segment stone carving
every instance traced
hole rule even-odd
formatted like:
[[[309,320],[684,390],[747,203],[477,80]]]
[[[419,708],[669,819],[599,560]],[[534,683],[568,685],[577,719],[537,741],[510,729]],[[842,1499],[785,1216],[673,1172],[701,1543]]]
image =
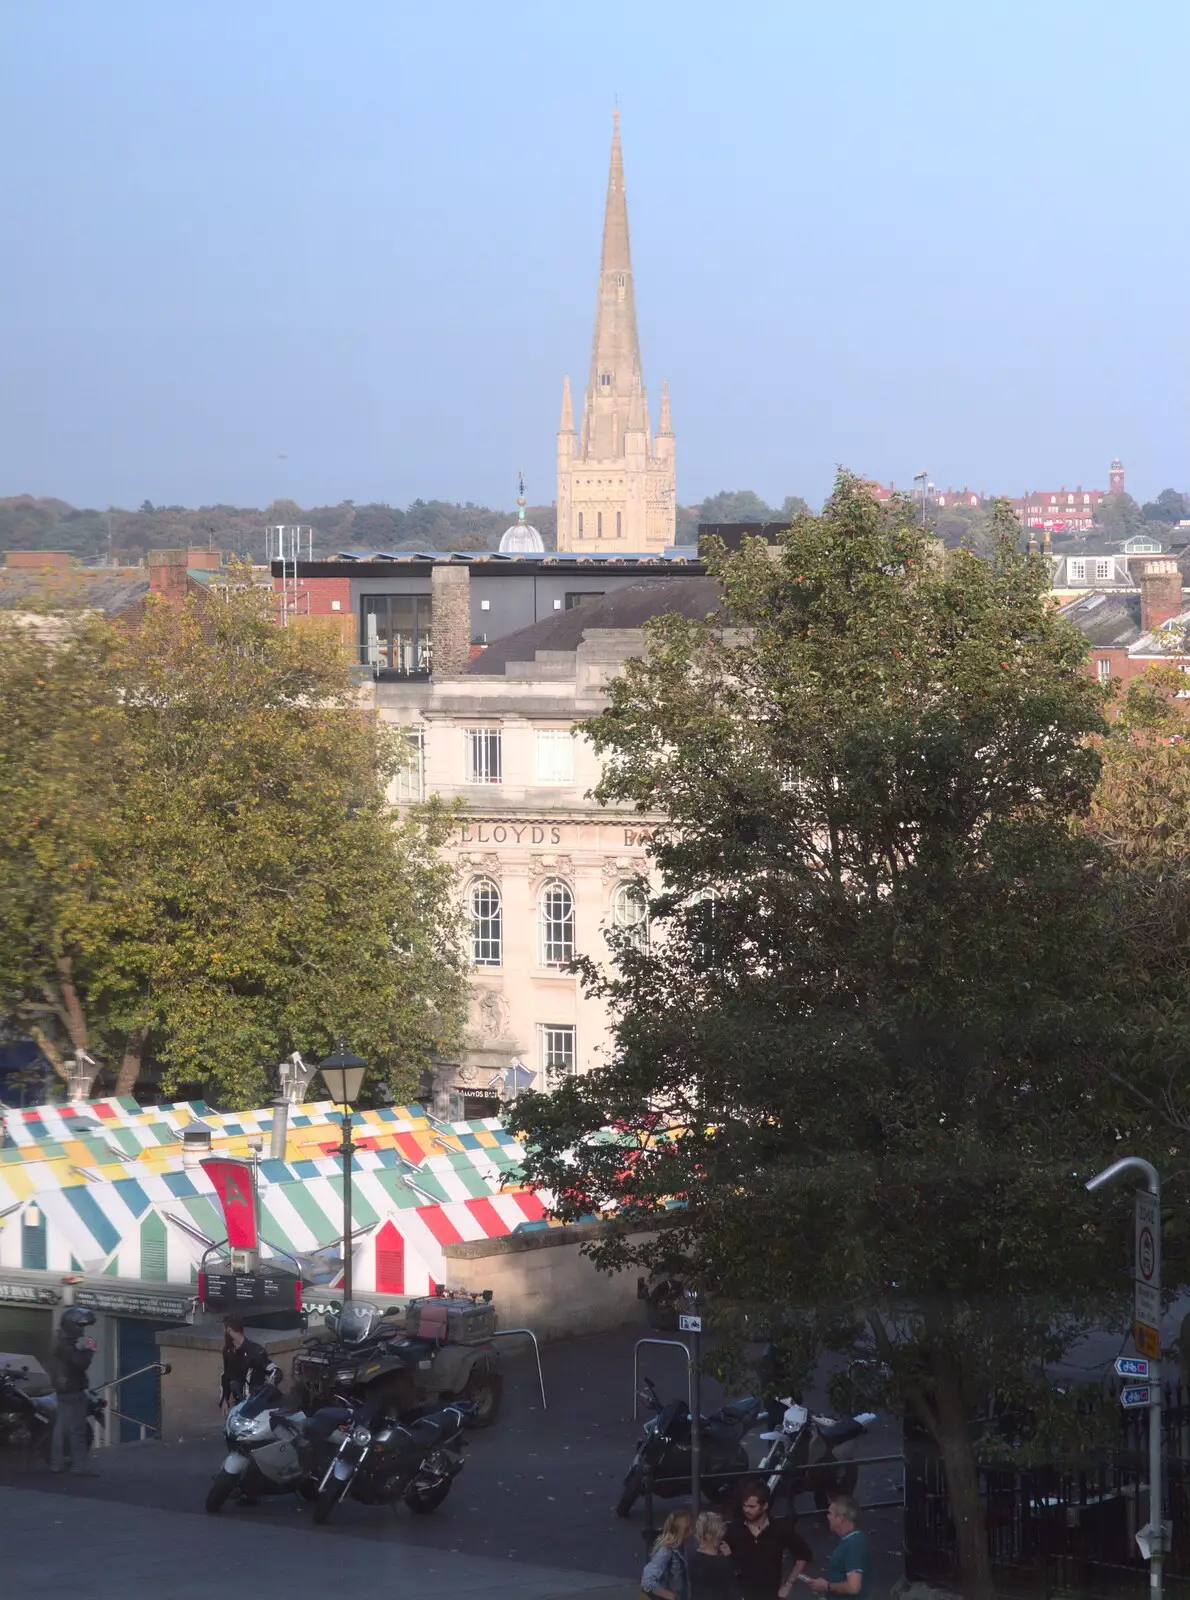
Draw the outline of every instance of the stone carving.
[[[535,853],[530,856],[531,875],[535,877],[571,877],[573,873],[573,862],[571,857],[567,855],[543,854]]]
[[[471,1065],[467,1063],[462,1063],[457,1070],[457,1080],[464,1085],[470,1085],[475,1081],[476,1075],[476,1069]]]
[[[634,881],[639,877],[642,864],[639,860],[626,857],[606,857],[602,864],[602,874],[605,884],[611,885],[620,881]]]
[[[497,1039],[507,1035],[510,1024],[510,1010],[507,1000],[496,990],[486,990],[478,1003],[481,1031],[486,1037]]]

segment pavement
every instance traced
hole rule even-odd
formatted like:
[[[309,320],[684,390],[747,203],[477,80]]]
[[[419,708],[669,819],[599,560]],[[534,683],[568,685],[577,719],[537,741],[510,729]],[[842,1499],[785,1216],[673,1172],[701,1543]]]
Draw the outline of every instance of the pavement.
[[[504,1410],[495,1428],[471,1435],[467,1464],[445,1504],[429,1517],[344,1502],[325,1526],[317,1529],[294,1495],[263,1500],[255,1507],[231,1506],[215,1519],[203,1511],[204,1496],[223,1453],[218,1423],[192,1437],[116,1447],[96,1453],[99,1479],[6,1476],[0,1482],[0,1536],[6,1592],[21,1593],[23,1584],[46,1600],[86,1595],[95,1600],[125,1600],[143,1578],[158,1600],[208,1600],[222,1579],[268,1600],[327,1582],[340,1593],[355,1579],[388,1583],[403,1600],[484,1593],[485,1600],[634,1600],[647,1537],[642,1506],[624,1520],[612,1511],[640,1429],[632,1418],[632,1355],[643,1329],[551,1344],[542,1350],[548,1408],[543,1410],[528,1357],[507,1358]],[[877,1510],[865,1519],[877,1554],[876,1593],[887,1593],[901,1570],[900,1510]],[[643,1351],[641,1371],[654,1377],[664,1398],[684,1392],[683,1362],[678,1350]],[[900,1468],[893,1464],[861,1469],[859,1498],[866,1503],[900,1498]],[[884,1418],[861,1443],[860,1454],[891,1455],[901,1448],[898,1424]],[[807,1513],[798,1526],[821,1561],[833,1543],[821,1518]],[[705,1412],[722,1402],[717,1388],[708,1382],[701,1403]],[[656,1502],[658,1519],[679,1502]],[[748,1441],[754,1461],[762,1447],[753,1433]]]

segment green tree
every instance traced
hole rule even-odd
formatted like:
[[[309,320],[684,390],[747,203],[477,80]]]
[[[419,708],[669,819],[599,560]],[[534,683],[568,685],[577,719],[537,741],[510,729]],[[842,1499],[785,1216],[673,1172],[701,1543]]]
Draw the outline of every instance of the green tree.
[[[1141,509],[1142,520],[1146,523],[1157,522],[1173,526],[1186,516],[1185,498],[1182,493],[1171,488],[1161,490],[1155,501],[1145,503]]]
[[[1126,492],[1104,495],[1096,507],[1094,515],[1094,527],[1103,536],[1112,540],[1121,540],[1130,536],[1140,527],[1142,519],[1141,509],[1135,500]]]
[[[771,522],[779,519],[778,514],[752,490],[722,491],[704,500],[699,507],[699,522],[706,523]]]
[[[217,603],[200,596],[179,609],[151,600],[130,627],[83,616],[42,631],[11,622],[0,626],[0,888],[0,1007],[8,1019],[34,1033],[60,1076],[68,1077],[70,1051],[85,1049],[116,1072],[121,1093],[152,1063],[167,1091],[196,1086],[230,1106],[257,1103],[269,1092],[269,1068],[294,1049],[317,1054],[341,1028],[397,1095],[412,1088],[431,1051],[447,1045],[458,1023],[464,989],[447,868],[437,856],[448,818],[435,809],[407,822],[395,822],[385,797],[401,756],[382,726],[360,715],[341,658],[330,640],[305,630],[276,628],[268,597],[244,586]]]
[[[843,474],[822,514],[785,536],[775,561],[755,542],[714,560],[725,616],[702,623],[670,616],[651,626],[648,652],[611,685],[609,709],[587,727],[605,762],[602,797],[664,818],[651,847],[662,888],[650,903],[655,935],[647,949],[621,947],[613,974],[586,973],[616,1017],[609,1064],[517,1105],[528,1168],[567,1219],[611,1210],[621,1225],[592,1251],[602,1265],[676,1266],[723,1308],[766,1304],[800,1327],[806,1354],[824,1346],[879,1355],[884,1395],[938,1443],[948,1474],[966,1594],[985,1600],[993,1593],[976,1464],[1006,1446],[986,1420],[989,1401],[1062,1420],[1044,1373],[1097,1307],[1107,1221],[1070,1174],[1110,1150],[1128,1124],[1111,1120],[1084,1066],[1101,1024],[1084,973],[1100,927],[1096,848],[1068,825],[1090,805],[1099,763],[1088,740],[1103,728],[1100,692],[1083,671],[1084,644],[1052,611],[1044,563],[1020,553],[1019,526],[1006,504],[997,507],[995,558],[938,550],[905,497],[881,507],[857,479]],[[653,1219],[667,1197],[682,1202],[659,1237]]]

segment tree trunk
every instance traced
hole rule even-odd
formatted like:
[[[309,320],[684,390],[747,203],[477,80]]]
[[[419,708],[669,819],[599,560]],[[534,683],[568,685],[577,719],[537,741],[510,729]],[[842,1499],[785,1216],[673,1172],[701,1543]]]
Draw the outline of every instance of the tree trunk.
[[[147,1037],[147,1031],[143,1029],[134,1029],[129,1035],[126,1042],[114,1091],[117,1096],[131,1095],[140,1074]]]
[[[958,1549],[961,1587],[965,1600],[994,1600],[993,1576],[984,1510],[980,1492],[978,1465],[971,1437],[970,1417],[963,1396],[959,1369],[947,1355],[936,1355],[931,1363],[935,1382],[936,1438],[942,1455]]]

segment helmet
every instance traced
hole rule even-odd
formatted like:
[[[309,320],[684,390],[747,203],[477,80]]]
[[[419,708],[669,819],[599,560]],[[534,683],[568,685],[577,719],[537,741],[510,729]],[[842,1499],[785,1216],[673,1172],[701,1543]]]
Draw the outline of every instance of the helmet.
[[[60,1324],[60,1329],[76,1337],[81,1334],[82,1329],[95,1323],[97,1315],[91,1310],[85,1307],[69,1306],[61,1313]]]
[[[270,1362],[264,1371],[264,1383],[280,1388],[283,1384],[284,1376],[282,1369],[276,1362]]]

